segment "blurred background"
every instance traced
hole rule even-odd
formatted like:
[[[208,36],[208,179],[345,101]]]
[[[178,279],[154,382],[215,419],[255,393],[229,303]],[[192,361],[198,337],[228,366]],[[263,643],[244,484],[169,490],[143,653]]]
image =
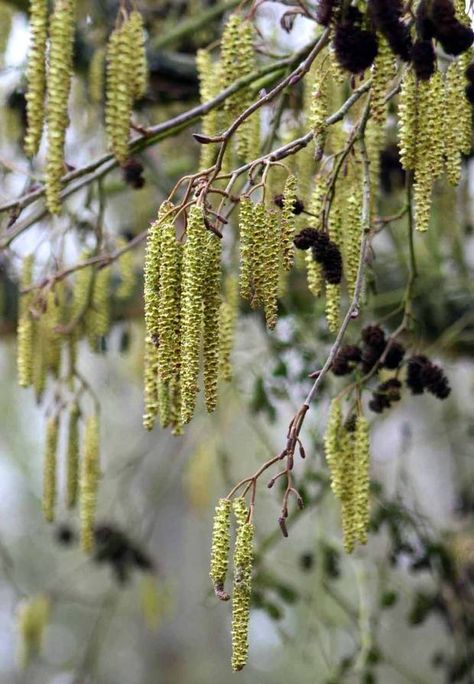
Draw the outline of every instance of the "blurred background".
[[[183,436],[175,437],[157,427],[151,434],[142,429],[143,312],[141,291],[142,249],[135,251],[136,291],[126,302],[113,302],[113,326],[99,354],[81,342],[78,368],[101,403],[101,480],[97,523],[118,543],[134,545],[138,561],[125,567],[106,554],[86,558],[77,545],[78,518],[63,505],[64,473],[60,463],[58,512],[54,524],[45,523],[41,514],[42,465],[48,397],[39,406],[32,391],[17,387],[15,363],[15,331],[19,268],[24,254],[35,252],[39,277],[51,264],[51,239],[65,233],[64,265],[73,264],[89,241],[98,199],[90,189],[74,194],[61,218],[39,221],[16,239],[0,258],[1,301],[0,348],[0,681],[10,684],[141,684],[226,682],[238,677],[242,682],[377,682],[384,684],[474,682],[474,496],[473,481],[474,391],[473,222],[474,166],[466,158],[460,189],[452,190],[441,181],[435,195],[432,227],[426,237],[416,236],[418,275],[414,297],[415,334],[405,341],[414,352],[426,353],[442,365],[453,389],[447,401],[406,395],[391,411],[372,420],[372,531],[369,543],[349,557],[343,553],[338,506],[329,489],[322,445],[329,401],[342,386],[337,378],[328,378],[304,425],[305,460],[297,463],[295,478],[306,503],[303,511],[290,514],[288,539],[282,538],[277,522],[281,497],[261,480],[255,516],[257,537],[249,664],[241,674],[230,670],[230,605],[215,600],[208,575],[213,510],[217,500],[282,448],[289,421],[311,386],[307,375],[323,364],[332,340],[323,321],[323,305],[309,294],[301,271],[293,273],[275,333],[268,335],[259,316],[244,309],[239,319],[233,355],[234,380],[221,389],[217,413],[207,417],[202,406]],[[238,2],[140,2],[146,21],[151,72],[149,91],[135,118],[143,126],[163,121],[199,101],[194,51],[217,40],[228,12]],[[24,131],[24,73],[28,36],[27,2],[0,2],[4,54],[1,74],[0,167],[2,204],[18,196],[41,178],[42,151],[38,162],[31,166],[20,149]],[[199,151],[188,130],[139,154],[146,182],[141,190],[128,186],[117,170],[105,177],[105,230],[112,235],[137,236],[156,216],[156,209],[181,175],[196,169]],[[99,106],[91,101],[86,82],[91,58],[114,23],[116,2],[79,2],[79,18],[67,157],[76,168],[106,151]],[[375,240],[363,323],[382,320],[388,332],[397,326],[397,305],[405,286],[407,251],[405,221],[392,223]],[[294,3],[264,2],[257,11],[257,23],[268,50],[283,56],[313,36],[314,24],[298,16],[291,32],[282,29],[280,19]],[[399,207],[404,185],[394,146],[397,122],[393,120],[382,157],[382,214],[390,215]],[[48,612],[41,649],[26,660],[18,630],[26,605]],[[286,122],[280,139],[297,129],[298,100],[285,102]],[[9,234],[6,216],[1,234]]]

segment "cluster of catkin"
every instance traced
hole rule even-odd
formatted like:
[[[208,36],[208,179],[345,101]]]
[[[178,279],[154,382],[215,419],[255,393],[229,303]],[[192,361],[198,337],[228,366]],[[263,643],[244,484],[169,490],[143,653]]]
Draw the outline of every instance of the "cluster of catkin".
[[[252,576],[254,527],[250,519],[249,513],[244,499],[240,497],[233,500],[227,499],[220,499],[215,510],[213,527],[211,553],[210,576],[217,597],[221,600],[227,601],[230,597],[224,587],[229,563],[231,516],[233,511],[236,525],[236,532],[233,556],[232,624],[232,667],[234,671],[242,670],[247,661],[248,651],[248,627],[249,623]]]
[[[331,487],[341,506],[341,515],[345,549],[349,554],[357,543],[366,544],[370,518],[369,503],[369,470],[370,460],[369,429],[367,421],[361,412],[344,420],[341,403],[336,397],[331,404],[328,423],[325,435],[325,448],[326,458],[331,474]]]
[[[34,156],[39,148],[45,122],[47,127],[46,177],[45,181],[47,205],[50,213],[59,213],[61,205],[60,195],[61,187],[61,179],[64,173],[64,147],[66,131],[69,123],[68,105],[73,63],[73,50],[76,4],[75,0],[55,0],[52,15],[48,17],[48,0],[30,0],[30,28],[31,32],[27,71],[27,91],[26,95],[28,124],[25,140],[25,151],[30,156]]]
[[[403,168],[414,173],[415,222],[417,230],[426,231],[430,221],[432,187],[435,180],[441,177],[445,171],[449,182],[454,185],[459,184],[461,170],[462,154],[468,154],[471,148],[471,128],[472,112],[469,103],[464,96],[464,74],[466,63],[466,53],[451,62],[444,73],[438,68],[427,80],[418,79],[412,69],[407,70],[403,78],[399,106],[400,134],[400,157]]]
[[[150,226],[146,248],[144,282],[146,338],[145,343],[145,402],[144,427],[151,430],[158,416],[162,427],[170,426],[175,433],[179,433],[183,425],[189,422],[194,412],[198,395],[201,358],[203,369],[205,402],[208,412],[216,408],[218,377],[229,380],[230,376],[229,358],[232,345],[237,303],[233,281],[228,281],[225,301],[222,294],[221,239],[207,228],[203,208],[196,204],[191,207],[187,217],[185,241],[177,239],[174,217],[175,210],[172,204],[165,202],[160,208],[157,220]]]
[[[200,50],[197,55],[197,65],[200,83],[200,96],[203,103],[207,102],[236,81],[254,72],[256,67],[255,51],[253,46],[254,30],[252,23],[243,19],[239,14],[232,14],[227,21],[223,31],[220,48],[220,58],[214,61],[209,51]],[[206,135],[211,136],[228,127],[253,101],[254,93],[248,88],[243,88],[226,99],[222,111],[213,110],[203,117],[202,132]],[[229,146],[224,161],[225,169],[232,163],[234,156],[239,160],[250,161],[259,145],[260,125],[258,112],[249,117],[238,129],[233,140],[234,147]],[[215,160],[216,149],[214,145],[204,145],[201,154],[201,168],[208,168]]]
[[[146,91],[148,74],[143,21],[141,14],[135,9],[129,15],[122,9],[117,19],[117,24],[108,41],[106,56],[106,109],[105,116],[107,137],[109,148],[120,164],[124,164],[127,160],[129,153],[129,134],[131,114],[134,102],[143,97]]]

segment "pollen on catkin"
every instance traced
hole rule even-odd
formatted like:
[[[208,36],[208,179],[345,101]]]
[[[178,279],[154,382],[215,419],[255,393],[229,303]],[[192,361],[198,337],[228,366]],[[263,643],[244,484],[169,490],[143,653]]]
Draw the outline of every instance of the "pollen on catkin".
[[[444,112],[444,129],[446,174],[450,184],[456,186],[459,182],[461,174],[461,170],[462,156],[461,157],[463,134],[462,136],[463,117],[462,106],[464,83],[464,77],[460,67],[460,59],[449,65],[446,72],[445,81],[445,100],[446,104]]]
[[[253,205],[252,212],[252,244],[253,248],[252,259],[252,289],[251,306],[255,309],[260,306],[264,306],[266,296],[266,277],[268,273],[268,269],[274,267],[265,261],[268,248],[266,241],[269,231],[269,215],[263,203],[258,203]]]
[[[238,527],[234,551],[234,576],[232,602],[232,670],[241,671],[247,662],[248,652],[248,632],[250,613],[250,607],[252,576],[254,525],[250,522],[243,522]]]
[[[254,205],[251,199],[247,197],[242,197],[240,201],[239,226],[240,232],[240,293],[242,298],[250,301],[252,296],[253,261],[255,250],[255,239],[253,215],[254,213]]]
[[[100,465],[99,464],[99,423],[98,416],[95,414],[88,418],[85,429],[84,440],[84,449],[82,461],[80,484],[80,529],[81,547],[87,553],[92,551],[93,547],[93,528],[94,526]]]
[[[29,307],[32,301],[32,294],[28,293],[21,296],[19,306],[19,313],[17,331],[17,373],[19,386],[25,388],[31,385],[33,381],[34,358],[33,353],[34,331],[34,321],[29,311]],[[32,283],[34,259],[32,254],[24,257],[20,279],[20,289],[29,287]]]
[[[335,495],[340,498],[342,491],[342,483],[340,477],[339,463],[340,445],[339,433],[342,425],[342,409],[340,401],[337,398],[332,400],[329,411],[329,415],[324,439],[325,453],[326,459],[331,475],[331,487]]]
[[[145,36],[143,18],[141,14],[138,10],[133,10],[130,14],[125,26],[128,33],[128,40],[131,47],[132,61],[130,76],[131,78],[131,86],[133,99],[136,100],[143,98],[146,93],[148,82],[148,67],[145,46]]]
[[[48,98],[47,103],[47,134],[46,173],[45,184],[47,205],[50,212],[56,214],[60,212],[61,206],[60,194],[62,177],[64,172],[64,149],[66,130],[69,122],[68,109],[68,102],[71,83],[73,60],[73,52],[76,0],[55,0],[54,10],[51,18],[47,83]]]
[[[214,516],[211,549],[210,577],[217,597],[222,600],[229,600],[229,595],[225,592],[224,587],[228,568],[230,545],[230,519],[232,502],[228,499],[220,498],[216,507]]]
[[[182,274],[181,321],[181,417],[184,424],[190,421],[194,411],[198,389],[200,342],[203,317],[203,295],[202,288],[204,279],[205,267],[203,256],[205,248],[206,232],[202,208],[194,204],[190,210],[187,223],[187,238],[184,248]]]
[[[43,133],[46,85],[46,50],[48,26],[48,0],[30,0],[30,44],[29,48],[26,74],[27,88],[26,94],[27,122],[27,129],[25,137],[25,151],[28,156],[33,156],[37,153]]]
[[[281,250],[283,254],[283,265],[285,270],[289,271],[293,264],[295,251],[293,241],[295,233],[295,216],[293,212],[295,203],[297,199],[297,180],[295,176],[291,174],[286,179],[283,193],[280,229],[281,241]]]
[[[355,529],[357,540],[362,544],[367,543],[367,538],[370,518],[369,499],[369,489],[370,485],[369,474],[370,458],[369,427],[366,419],[362,414],[357,417],[354,439],[354,451],[353,458],[355,465],[355,487],[356,525]]]
[[[159,274],[158,317],[159,361],[159,374],[162,381],[167,382],[171,379],[179,362],[180,338],[179,340],[180,308],[181,268],[183,245],[177,241],[175,228],[172,220],[168,220],[161,223]]]
[[[74,508],[77,501],[79,478],[79,425],[80,411],[78,403],[76,401],[71,404],[69,411],[69,416],[67,442],[66,465],[66,504],[67,508]]]
[[[356,481],[357,471],[356,467],[354,449],[354,440],[353,433],[348,431],[346,427],[342,426],[339,444],[338,466],[339,476],[341,484],[341,491],[339,497],[341,505],[341,520],[343,535],[343,542],[344,548],[347,553],[351,553],[354,548],[357,536],[357,514]]]
[[[203,336],[204,384],[205,403],[208,412],[215,411],[217,400],[217,387],[219,371],[219,362],[220,340],[219,336],[220,308],[222,300],[221,289],[221,240],[209,231],[206,237],[206,272],[204,276],[204,283]]]
[[[48,419],[46,427],[46,435],[43,470],[43,492],[42,505],[44,518],[48,522],[52,522],[54,518],[56,498],[56,480],[57,452],[59,428],[59,417],[56,415]]]
[[[225,301],[222,302],[219,313],[219,376],[226,382],[232,381],[232,372],[231,355],[234,341],[235,329],[238,312],[238,280],[234,277],[229,277],[225,286]]]
[[[318,160],[323,157],[326,133],[326,121],[329,111],[329,78],[330,74],[329,69],[322,69],[322,63],[318,62],[314,71],[313,86],[311,94],[311,99],[309,119],[309,123],[313,131],[315,147],[315,158]]]
[[[358,273],[360,245],[362,234],[362,222],[361,218],[362,212],[362,186],[354,187],[353,192],[348,197],[345,205],[344,220],[344,241],[345,263],[345,274],[349,295],[353,296]]]
[[[158,349],[148,334],[145,339],[144,358],[144,406],[143,425],[146,430],[152,430],[159,412],[160,404],[158,393]]]
[[[417,84],[415,75],[412,69],[408,69],[405,73],[402,81],[398,107],[399,123],[399,141],[400,161],[404,170],[410,170],[414,169],[416,160],[416,141],[417,119]]]
[[[19,605],[17,615],[17,629],[19,641],[18,648],[18,658],[19,666],[23,669],[27,668],[32,659],[40,654],[42,648],[44,633],[46,627],[49,619],[51,607],[49,598],[42,593],[31,598],[24,599]]]
[[[172,204],[164,201],[159,210],[157,219],[149,226],[147,236],[144,265],[144,304],[146,329],[151,341],[157,346],[159,345],[159,292],[161,247],[162,229],[165,222],[172,223],[171,213],[173,208]]]
[[[379,126],[383,127],[385,123],[387,111],[387,104],[385,101],[389,84],[395,73],[395,65],[394,58],[387,41],[382,35],[378,35],[378,54],[371,68],[372,76],[372,82],[370,104],[370,109],[372,118]]]
[[[97,338],[107,335],[110,325],[110,287],[111,273],[110,268],[106,267],[96,272],[94,278],[91,305],[85,316],[86,326],[92,348],[96,350],[97,342]]]

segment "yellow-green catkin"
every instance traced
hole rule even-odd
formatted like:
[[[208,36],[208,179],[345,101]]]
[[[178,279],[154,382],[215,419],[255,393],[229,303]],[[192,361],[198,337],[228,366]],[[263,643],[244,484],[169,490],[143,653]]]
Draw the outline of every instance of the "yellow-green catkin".
[[[118,264],[120,277],[120,282],[116,292],[116,297],[120,300],[126,300],[130,298],[135,291],[136,279],[134,256],[132,249],[126,249],[121,255],[118,260]],[[125,239],[122,238],[117,241],[117,246],[118,250],[127,248],[127,243]]]
[[[228,566],[230,546],[230,519],[232,502],[228,499],[220,498],[216,507],[214,516],[211,548],[210,577],[214,587],[217,597],[223,600],[228,600],[229,596],[224,589]]]
[[[370,481],[369,471],[370,463],[370,454],[369,427],[366,419],[362,414],[357,417],[354,439],[354,450],[353,459],[355,466],[355,486],[356,528],[355,530],[357,539],[361,544],[365,544],[367,540],[370,517],[369,497]]]
[[[146,430],[152,430],[158,416],[160,404],[158,394],[158,349],[148,334],[145,339],[144,360],[144,406],[143,425]]]
[[[357,537],[357,502],[356,491],[357,465],[355,460],[353,432],[348,431],[344,425],[341,431],[339,446],[338,467],[340,482],[340,490],[339,497],[341,505],[341,519],[343,534],[343,543],[345,551],[350,554],[353,551]]]
[[[253,205],[253,211],[251,228],[252,232],[252,243],[253,251],[251,260],[252,276],[252,289],[251,306],[255,309],[260,306],[264,306],[266,297],[266,282],[265,280],[268,269],[272,267],[266,262],[265,258],[268,251],[268,246],[266,240],[269,229],[269,215],[263,203],[258,203]]]
[[[159,278],[160,278],[159,291],[158,322],[159,356],[159,369],[160,379],[164,382],[168,382],[174,374],[179,363],[180,339],[179,340],[180,310],[181,266],[183,246],[176,240],[176,233],[173,221],[169,220],[161,224]]]
[[[115,144],[116,124],[118,113],[119,85],[120,61],[120,29],[116,28],[109,37],[106,49],[106,83],[105,94],[106,98],[105,113],[105,127],[108,144],[110,149]],[[126,147],[128,140],[128,129],[127,131],[125,145]]]
[[[187,239],[184,247],[182,275],[181,320],[181,411],[182,420],[184,424],[190,421],[194,411],[198,389],[200,342],[203,317],[203,287],[205,268],[205,263],[203,257],[205,251],[206,231],[204,223],[202,207],[195,205],[190,209],[187,224]]]
[[[204,49],[198,49],[196,56],[196,63],[200,86],[200,95],[201,103],[203,104],[211,100],[218,94],[220,86],[219,66],[218,62],[214,62],[209,51]],[[212,136],[217,134],[219,129],[219,114],[217,109],[215,108],[203,116],[202,121],[202,133],[207,136]],[[200,168],[205,169],[209,168],[215,161],[216,155],[216,146],[211,144],[201,145],[200,160]]]
[[[80,484],[80,536],[82,549],[86,552],[92,551],[94,543],[94,527],[98,485],[100,472],[99,457],[99,423],[98,416],[95,414],[88,418],[85,429],[84,440],[84,449],[82,461]]]
[[[221,269],[221,240],[209,231],[206,237],[206,271],[204,279],[203,340],[204,382],[205,403],[208,412],[214,411],[217,403],[217,390],[219,367],[220,335],[219,337],[220,309],[222,300]]]
[[[46,330],[45,336],[47,340],[46,363],[48,369],[56,378],[59,374],[61,361],[61,349],[63,341],[63,336],[57,329],[61,322],[64,309],[64,300],[65,292],[63,280],[56,284],[55,289],[50,291],[47,296],[46,305],[46,310],[43,316]]]
[[[250,607],[252,576],[254,527],[252,522],[242,522],[238,526],[234,551],[234,574],[232,604],[232,669],[239,672],[246,665],[248,654],[248,632],[250,613]]]
[[[25,599],[19,604],[17,615],[17,629],[19,641],[18,648],[18,660],[20,668],[25,669],[33,659],[41,653],[45,628],[49,620],[51,607],[49,598],[45,595],[41,594],[30,598]]]
[[[457,185],[460,179],[462,159],[461,153],[465,151],[463,130],[464,126],[464,103],[466,99],[464,93],[464,75],[460,66],[460,58],[456,61],[450,64],[446,72],[445,83],[445,98],[446,106],[444,110],[444,129],[446,172],[448,180],[452,185]],[[470,140],[471,112],[469,112],[469,150],[470,148]]]
[[[342,484],[340,476],[339,464],[340,444],[339,434],[342,423],[342,409],[340,401],[337,398],[332,400],[330,407],[328,420],[324,439],[325,453],[326,459],[331,475],[331,487],[335,495],[339,498],[342,492]]]
[[[34,331],[34,321],[29,310],[32,300],[32,294],[28,293],[21,296],[19,307],[19,312],[17,332],[17,368],[18,384],[22,387],[26,388],[32,384],[33,380],[34,357],[33,353]],[[24,258],[20,280],[20,289],[27,288],[32,284],[34,259],[33,255],[29,255]]]
[[[240,235],[240,293],[242,298],[251,301],[252,291],[253,268],[254,264],[253,259],[255,252],[255,228],[253,219],[254,211],[254,205],[251,199],[247,197],[242,197],[240,203],[239,225]]]
[[[89,64],[88,81],[88,89],[90,100],[94,103],[99,105],[102,101],[104,96],[105,76],[106,53],[106,49],[102,46],[95,49],[93,53]]]
[[[417,107],[417,84],[415,75],[412,69],[408,69],[405,73],[402,81],[398,107],[399,123],[399,139],[400,161],[405,170],[413,170],[415,166],[416,156]]]
[[[393,55],[386,40],[382,35],[378,34],[378,54],[371,68],[372,76],[372,82],[370,100],[370,107],[371,117],[382,129],[385,124],[387,113],[387,104],[385,100],[388,91],[388,87],[395,73],[395,63]]]
[[[245,120],[236,132],[236,145],[237,153],[245,162],[255,158],[255,154],[259,147],[259,112],[257,111]],[[255,69],[256,64],[255,51],[253,46],[254,32],[252,23],[248,21],[244,21],[239,28],[239,33],[237,69],[239,78],[251,74]],[[245,89],[238,94],[240,111],[242,111],[250,105],[252,101],[251,93]]]
[[[344,213],[344,231],[343,235],[344,249],[344,271],[349,294],[352,298],[354,294],[358,271],[359,263],[360,246],[362,234],[362,203],[363,199],[362,186],[357,180],[352,186],[345,202]]]
[[[50,25],[49,57],[48,62],[47,85],[48,98],[47,103],[47,132],[46,177],[45,181],[47,206],[51,213],[56,214],[60,212],[61,206],[60,194],[62,177],[64,172],[64,149],[66,130],[69,123],[68,102],[71,83],[73,60],[73,50],[76,4],[75,0],[56,0]]]
[[[43,129],[46,86],[46,50],[48,26],[48,0],[30,0],[30,43],[26,73],[27,87],[26,96],[27,118],[27,129],[25,139],[25,151],[28,156],[33,156],[37,153],[40,143]]]
[[[280,257],[281,253],[281,245],[279,231],[278,216],[275,209],[265,209],[265,235],[264,248],[260,268],[260,272],[262,297],[267,327],[272,331],[275,327],[277,322],[278,308],[279,277],[281,261]]]
[[[172,204],[164,201],[159,210],[157,219],[149,226],[148,230],[145,254],[144,269],[144,305],[146,329],[151,341],[158,347],[159,342],[159,294],[160,272],[160,264],[162,229],[165,221],[170,222],[173,226],[171,214],[173,208]]]
[[[110,325],[110,287],[111,273],[110,268],[106,267],[97,271],[95,275],[90,308],[87,313],[86,318],[86,326],[89,336],[92,348],[96,349],[97,339],[107,335]]]
[[[238,282],[236,278],[232,276],[227,279],[225,290],[225,301],[222,302],[219,314],[219,376],[226,382],[232,381],[232,371],[231,356],[234,340],[236,323],[238,312]]]
[[[221,88],[226,88],[241,76],[239,72],[240,29],[242,25],[242,18],[237,14],[231,14],[227,21],[222,34],[221,45],[221,67],[220,71],[221,81]],[[226,99],[224,106],[225,111],[231,114],[239,107],[239,98],[241,93],[233,95]]]
[[[129,42],[132,48],[132,57],[133,59],[131,73],[131,79],[132,95],[134,100],[138,100],[144,97],[146,93],[148,82],[148,66],[145,45],[145,34],[143,20],[141,13],[137,10],[133,10],[129,16],[126,26],[129,36]]]
[[[281,250],[283,254],[283,266],[286,271],[290,270],[294,262],[295,248],[293,242],[295,231],[296,222],[294,212],[294,208],[297,197],[297,180],[295,176],[290,174],[286,180],[283,193],[283,204],[281,216],[280,230],[281,240]]]
[[[74,508],[77,502],[79,478],[79,425],[80,411],[78,403],[76,401],[71,404],[69,411],[68,431],[67,440],[66,467],[66,504],[67,508]]]
[[[305,251],[305,260],[307,275],[308,290],[315,296],[321,296],[325,284],[322,265],[318,263],[313,259],[311,250]],[[323,208],[326,191],[328,186],[328,182],[325,176],[318,174],[314,181],[314,186],[312,191],[308,208],[311,213],[316,217],[316,220],[319,226],[322,219]]]
[[[43,494],[42,505],[44,518],[48,522],[52,522],[54,518],[56,498],[56,479],[57,457],[57,452],[59,429],[59,417],[56,415],[48,419],[46,427],[46,434],[43,470]]]
[[[323,63],[318,60],[317,68],[314,72],[313,82],[313,86],[311,94],[311,100],[309,122],[314,134],[315,152],[315,158],[319,160],[323,157],[326,134],[326,121],[329,111],[329,80],[330,74],[328,69],[323,67]]]
[[[329,330],[333,333],[337,332],[340,325],[341,285],[328,283],[326,285],[326,307],[325,309],[327,322]],[[329,235],[330,239],[340,246],[341,240],[341,215],[337,193],[331,208],[329,220]]]

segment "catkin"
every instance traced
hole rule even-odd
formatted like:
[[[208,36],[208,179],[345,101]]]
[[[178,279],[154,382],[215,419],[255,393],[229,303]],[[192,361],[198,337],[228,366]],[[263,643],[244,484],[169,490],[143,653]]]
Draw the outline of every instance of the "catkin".
[[[342,423],[342,410],[340,401],[337,399],[333,399],[330,406],[328,422],[324,438],[324,442],[326,459],[331,475],[331,487],[335,495],[340,498],[342,491],[342,484],[340,476],[339,463],[340,444],[339,443],[339,434]]]
[[[446,173],[449,183],[455,186],[459,183],[461,172],[461,167],[462,159],[461,152],[465,152],[463,142],[463,128],[464,120],[463,111],[465,98],[463,92],[464,87],[463,78],[463,74],[460,67],[460,59],[448,66],[445,79],[445,101],[447,104],[444,111],[444,132]],[[470,148],[470,125],[469,126],[469,150]],[[470,124],[471,114],[469,111],[469,124]]]
[[[265,261],[268,248],[266,242],[268,231],[268,223],[269,216],[263,203],[258,203],[253,205],[252,210],[252,222],[251,226],[252,234],[252,247],[253,249],[251,261],[252,277],[252,291],[251,306],[255,309],[264,304],[266,295],[266,280],[267,270],[273,267]]]
[[[82,549],[86,552],[92,551],[94,540],[94,526],[99,475],[99,425],[98,416],[94,414],[88,418],[86,425],[84,439],[84,451],[82,461],[80,488],[80,533]]]
[[[219,352],[220,348],[219,329],[219,313],[222,300],[221,291],[221,240],[209,231],[206,237],[206,271],[204,279],[204,286],[203,335],[204,383],[205,400],[207,411],[211,412],[215,410],[217,401],[217,386],[219,370]]]
[[[110,285],[111,273],[110,268],[106,267],[96,272],[93,281],[93,287],[90,307],[87,312],[85,318],[86,327],[90,343],[92,349],[96,351],[97,345],[97,339],[106,336],[109,330],[110,324]]]
[[[24,669],[28,666],[32,659],[41,653],[45,628],[48,622],[51,608],[50,599],[45,595],[41,594],[30,598],[25,599],[19,604],[17,615],[17,629],[19,638],[18,659],[20,667]]]
[[[220,84],[219,63],[213,61],[209,50],[199,49],[196,54],[196,63],[200,87],[200,97],[202,105],[214,98],[219,92]],[[217,109],[213,109],[202,117],[202,133],[206,136],[213,136],[218,132],[219,126],[219,114]],[[210,167],[215,162],[216,152],[215,144],[201,145],[200,160],[200,168],[205,169]]]
[[[295,203],[297,199],[297,180],[295,176],[290,174],[286,180],[283,195],[283,204],[281,216],[280,232],[281,238],[281,248],[283,255],[283,265],[286,271],[290,270],[293,264],[295,250],[293,242],[295,234],[295,216],[293,212]]]
[[[357,510],[356,487],[357,467],[355,462],[355,458],[353,442],[353,433],[342,427],[339,444],[338,465],[339,474],[341,485],[341,490],[339,495],[341,506],[341,521],[343,533],[343,542],[344,548],[347,553],[351,553],[355,545],[357,533]]]
[[[165,202],[160,207],[156,221],[151,224],[148,229],[144,266],[144,305],[146,330],[152,342],[158,347],[159,342],[159,299],[160,265],[162,227],[165,221],[172,223],[171,214],[173,207],[171,203]]]
[[[353,296],[358,273],[359,261],[360,245],[362,234],[362,223],[361,219],[362,209],[362,187],[355,187],[353,191],[347,199],[344,215],[344,242],[345,260],[344,269],[349,295]]]
[[[144,406],[143,425],[146,430],[152,430],[159,412],[160,403],[158,395],[158,349],[148,334],[145,339],[144,362]]]
[[[326,118],[328,117],[329,103],[329,69],[323,70],[322,64],[318,61],[317,68],[314,72],[313,88],[311,94],[311,100],[309,122],[314,134],[315,152],[315,158],[318,160],[323,157],[326,134]]]
[[[381,127],[384,127],[387,113],[387,104],[385,101],[389,84],[395,73],[395,63],[393,54],[385,38],[379,34],[378,37],[378,53],[371,68],[372,76],[372,81],[370,103],[371,118]]]
[[[134,293],[136,281],[136,277],[134,265],[134,257],[132,249],[126,249],[121,255],[118,260],[118,264],[120,273],[120,282],[116,292],[116,297],[120,300],[127,300]],[[123,239],[119,239],[117,242],[117,248],[122,249],[126,248],[128,243]]]
[[[415,74],[411,68],[405,72],[402,82],[398,108],[399,122],[399,139],[400,161],[404,170],[411,170],[415,168],[416,154],[417,107],[417,86]]]
[[[198,389],[200,341],[203,316],[203,294],[202,289],[204,278],[205,268],[203,257],[205,247],[206,231],[204,224],[202,208],[195,205],[190,209],[187,225],[187,239],[184,248],[182,276],[181,323],[181,407],[182,423],[188,423],[192,416],[194,411]]]
[[[68,102],[71,83],[73,60],[73,50],[76,4],[75,0],[56,0],[50,26],[50,41],[47,80],[47,133],[46,176],[45,183],[47,207],[52,214],[60,213],[61,203],[60,197],[61,179],[64,172],[64,149],[66,130],[69,122],[68,109]]]
[[[369,428],[367,420],[362,414],[357,417],[354,440],[354,453],[353,458],[355,465],[356,474],[355,478],[356,534],[358,541],[362,544],[366,544],[370,518],[369,499],[369,489],[370,485],[369,474],[370,457]]]
[[[131,47],[132,62],[130,72],[132,95],[134,100],[138,100],[144,97],[147,89],[148,67],[145,46],[145,37],[143,19],[141,13],[134,9],[130,14],[125,26],[128,33],[128,40]]]
[[[25,388],[31,385],[33,381],[34,358],[33,353],[34,329],[34,322],[29,310],[32,300],[32,294],[28,293],[20,297],[17,333],[17,367],[18,385]],[[24,258],[22,266],[22,270],[20,278],[20,289],[29,287],[32,283],[34,259],[33,255],[29,255]]]
[[[44,517],[47,522],[52,522],[54,519],[54,515],[56,499],[56,473],[57,453],[59,426],[59,417],[56,415],[47,420],[44,460],[43,483],[43,494],[42,505]]]
[[[278,218],[275,210],[265,210],[265,237],[263,253],[261,259],[260,273],[262,297],[267,327],[272,331],[275,327],[277,322],[278,308],[278,298],[280,263],[280,249],[281,245],[279,231]]]
[[[77,500],[79,477],[79,425],[80,411],[78,403],[74,402],[71,406],[69,412],[69,418],[67,442],[66,467],[66,505],[69,509],[75,507]]]
[[[251,301],[252,289],[251,285],[253,274],[253,257],[255,252],[254,227],[253,217],[254,207],[252,200],[247,197],[242,197],[240,203],[239,225],[240,233],[240,293],[242,298]]]
[[[106,51],[104,47],[99,47],[94,50],[89,64],[88,85],[89,96],[92,102],[99,105],[102,101],[104,92],[105,77]]]
[[[48,26],[48,0],[30,0],[30,45],[29,49],[26,74],[27,88],[26,95],[27,121],[27,129],[25,137],[25,151],[28,156],[33,156],[37,153],[41,140],[44,123],[45,95],[46,91],[46,50]]]
[[[228,600],[229,596],[225,593],[224,588],[228,567],[228,562],[230,546],[230,527],[231,501],[228,499],[220,498],[216,507],[213,523],[211,550],[210,577],[217,596],[223,600]]]
[[[230,277],[226,283],[225,291],[226,299],[221,305],[219,315],[219,376],[226,382],[232,381],[232,374],[231,355],[233,346],[236,322],[238,311],[238,283],[236,277]]]
[[[159,372],[162,382],[168,382],[174,374],[179,357],[180,290],[181,278],[182,244],[176,240],[176,233],[173,221],[169,220],[162,223],[160,230],[160,247],[158,313],[159,365]]]
[[[250,613],[250,607],[252,576],[254,525],[250,522],[244,522],[238,527],[234,551],[234,576],[232,602],[232,670],[241,671],[247,662],[248,652],[248,632]]]

